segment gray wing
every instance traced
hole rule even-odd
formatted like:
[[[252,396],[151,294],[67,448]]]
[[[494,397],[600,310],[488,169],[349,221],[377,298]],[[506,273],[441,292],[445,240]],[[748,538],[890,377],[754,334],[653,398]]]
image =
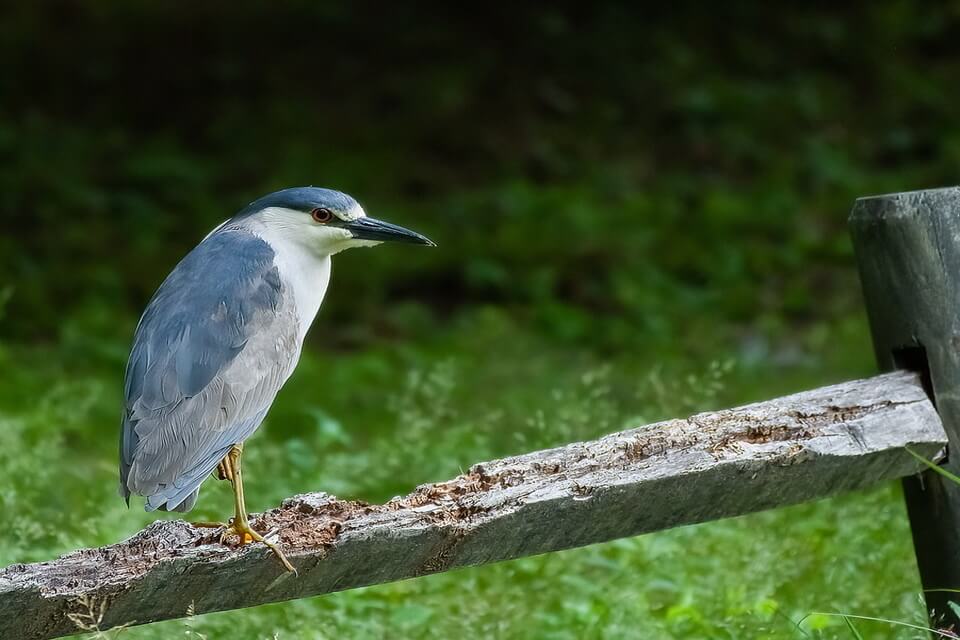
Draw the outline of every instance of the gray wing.
[[[295,309],[283,289],[270,246],[256,236],[239,230],[215,232],[184,258],[155,293],[138,325],[125,377],[125,405],[120,442],[120,494],[128,500],[131,492],[147,497],[146,510],[159,508],[187,510],[195,503],[197,489],[231,446],[248,438],[259,425],[276,394],[295,366],[300,350]]]

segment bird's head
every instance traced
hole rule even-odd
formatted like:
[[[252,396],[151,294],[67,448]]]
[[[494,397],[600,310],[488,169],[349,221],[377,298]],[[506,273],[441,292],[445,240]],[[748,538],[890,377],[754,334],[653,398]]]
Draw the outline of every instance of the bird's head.
[[[298,187],[277,191],[262,197],[251,203],[235,216],[231,221],[253,227],[304,246],[320,255],[331,255],[352,247],[372,246],[385,242],[399,242],[435,246],[433,242],[417,232],[386,222],[368,217],[358,202],[347,194],[333,190],[314,187]]]

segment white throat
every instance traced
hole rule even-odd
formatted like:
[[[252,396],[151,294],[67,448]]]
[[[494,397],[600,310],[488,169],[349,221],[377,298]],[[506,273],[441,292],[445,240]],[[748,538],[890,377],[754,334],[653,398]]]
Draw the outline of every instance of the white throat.
[[[274,259],[283,285],[292,295],[299,321],[299,339],[301,343],[317,314],[324,298],[329,284],[332,263],[331,256],[317,251],[296,239],[284,230],[251,221],[252,223],[244,225],[246,229],[266,241],[273,249],[275,253]]]
[[[274,249],[275,255],[274,259],[285,287],[291,292],[300,324],[300,340],[304,338],[320,307],[329,283],[331,267],[331,256],[348,248],[378,245],[378,241],[356,239],[349,230],[332,225],[328,226],[316,224],[308,213],[275,207],[268,207],[236,222],[236,226],[260,237]],[[353,220],[365,216],[363,209],[357,204],[352,211],[340,217],[345,220]]]

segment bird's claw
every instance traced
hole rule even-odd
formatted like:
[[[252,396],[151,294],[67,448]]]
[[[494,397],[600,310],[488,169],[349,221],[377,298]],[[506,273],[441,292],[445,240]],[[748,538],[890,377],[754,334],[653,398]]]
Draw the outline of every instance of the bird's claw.
[[[238,546],[243,546],[254,541],[254,538],[251,532],[255,533],[249,525],[246,527],[238,527],[235,523],[235,518],[230,518],[228,522],[223,525],[223,531],[220,532],[219,540],[221,544],[228,546],[228,538],[235,536],[239,538]]]
[[[234,531],[231,527],[227,527],[220,535],[220,543],[228,547],[228,539],[232,536],[237,536],[239,539],[238,545],[243,546],[254,541],[253,537],[248,533]]]
[[[265,536],[255,531],[248,523],[244,522],[237,523],[235,519],[232,518],[229,523],[221,533],[220,539],[221,544],[227,545],[227,539],[236,535],[239,539],[238,547],[255,542],[260,542],[267,546],[281,562],[286,570],[296,575],[297,571],[286,557],[278,545],[267,538],[272,537],[279,532],[276,530],[272,530]]]

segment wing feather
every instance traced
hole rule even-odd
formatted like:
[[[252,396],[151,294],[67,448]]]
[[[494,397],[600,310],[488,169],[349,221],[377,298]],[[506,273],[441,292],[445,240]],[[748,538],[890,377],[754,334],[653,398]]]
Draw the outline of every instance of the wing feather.
[[[238,230],[221,230],[208,237],[175,268],[151,299],[137,329],[125,379],[125,404],[120,443],[121,494],[128,499],[131,492],[147,497],[147,509],[191,507],[198,487],[232,445],[244,441],[258,427],[279,389],[292,371],[299,354],[298,323],[291,296],[285,295],[270,246],[254,235]]]

